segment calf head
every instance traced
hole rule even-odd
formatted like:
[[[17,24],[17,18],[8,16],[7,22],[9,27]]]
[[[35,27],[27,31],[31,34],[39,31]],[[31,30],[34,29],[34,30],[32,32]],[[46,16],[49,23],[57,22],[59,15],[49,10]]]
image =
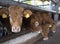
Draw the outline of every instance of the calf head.
[[[9,9],[10,22],[12,28],[12,32],[20,32],[22,23],[22,19],[24,8],[19,6],[10,6]]]

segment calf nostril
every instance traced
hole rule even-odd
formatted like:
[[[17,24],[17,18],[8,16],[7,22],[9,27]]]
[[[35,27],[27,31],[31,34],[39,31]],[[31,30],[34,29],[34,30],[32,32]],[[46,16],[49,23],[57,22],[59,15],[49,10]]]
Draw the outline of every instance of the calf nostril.
[[[19,29],[21,28],[17,28],[17,31],[21,30]]]

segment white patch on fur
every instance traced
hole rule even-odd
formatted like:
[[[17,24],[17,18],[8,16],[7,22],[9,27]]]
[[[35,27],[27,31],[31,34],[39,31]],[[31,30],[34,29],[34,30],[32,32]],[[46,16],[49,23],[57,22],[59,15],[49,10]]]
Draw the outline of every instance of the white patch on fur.
[[[41,30],[36,33],[42,33],[42,30]]]
[[[48,37],[44,38],[42,39],[44,40],[48,40]]]

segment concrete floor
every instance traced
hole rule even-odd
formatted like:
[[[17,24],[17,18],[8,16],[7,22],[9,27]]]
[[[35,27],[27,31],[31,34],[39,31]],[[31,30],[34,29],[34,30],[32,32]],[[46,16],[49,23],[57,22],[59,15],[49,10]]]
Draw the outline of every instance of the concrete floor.
[[[59,21],[57,25],[59,25],[57,28],[57,32],[51,36],[50,35],[49,40],[45,41],[44,41],[40,39],[33,44],[60,44],[60,23]]]
[[[38,38],[36,37],[40,34],[39,33],[31,32],[29,33],[15,38],[2,43],[0,43],[1,44],[31,44],[36,40],[40,38],[38,36]]]

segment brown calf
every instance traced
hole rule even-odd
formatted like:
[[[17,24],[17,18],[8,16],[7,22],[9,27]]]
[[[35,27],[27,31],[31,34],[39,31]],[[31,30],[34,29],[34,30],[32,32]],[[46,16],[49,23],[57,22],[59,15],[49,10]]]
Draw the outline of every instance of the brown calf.
[[[10,6],[9,9],[10,23],[12,28],[12,32],[16,32],[14,33],[19,32],[21,31],[22,19],[24,17],[26,17],[26,15],[30,15],[29,16],[33,13],[29,10],[24,10],[24,8],[20,6]]]
[[[51,30],[52,27],[52,30],[54,32],[56,31],[56,26],[52,18],[51,17],[48,13],[42,12],[42,13],[39,13],[39,12],[34,13],[33,15],[31,15],[31,27],[33,31],[35,31],[35,32],[40,32],[41,31],[42,32],[43,40],[48,40],[48,34],[50,29]],[[42,30],[42,31],[41,30]]]

